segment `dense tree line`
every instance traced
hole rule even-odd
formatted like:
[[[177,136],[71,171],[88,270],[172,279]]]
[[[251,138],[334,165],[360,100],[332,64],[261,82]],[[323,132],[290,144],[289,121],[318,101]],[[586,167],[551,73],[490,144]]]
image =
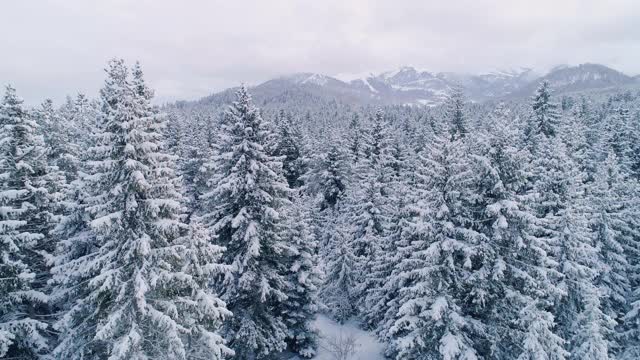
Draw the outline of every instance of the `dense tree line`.
[[[106,70],[106,80],[96,101],[80,95],[57,108],[48,100],[33,110],[24,106],[12,87],[7,87],[0,108],[0,255],[0,357],[14,359],[259,359],[294,353],[311,359],[317,352],[318,336],[311,323],[320,311],[341,322],[354,318],[386,344],[387,357],[394,359],[638,359],[640,355],[640,95],[629,92],[555,97],[548,83],[542,83],[530,100],[496,104],[470,104],[460,89],[453,89],[445,105],[431,108],[400,106],[370,108],[295,96],[263,102],[259,110],[244,86],[229,105],[204,101],[157,107],[138,63],[129,70],[122,60],[111,60]]]

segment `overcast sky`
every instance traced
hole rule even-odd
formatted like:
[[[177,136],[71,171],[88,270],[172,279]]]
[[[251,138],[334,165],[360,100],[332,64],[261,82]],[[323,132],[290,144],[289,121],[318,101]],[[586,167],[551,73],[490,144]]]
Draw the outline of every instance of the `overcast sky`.
[[[0,2],[0,83],[12,83],[29,104],[37,103],[47,96],[59,102],[66,95],[82,91],[94,97],[102,83],[104,67],[108,59],[117,56],[129,61],[140,60],[159,100],[192,99],[241,83],[255,84],[278,75],[306,71],[332,75],[386,70],[405,65],[436,71],[456,71],[477,72],[500,68],[529,66],[544,70],[555,64],[593,62],[602,63],[632,75],[640,73],[640,0],[634,0],[409,0],[379,1],[353,0],[225,0],[6,0]]]

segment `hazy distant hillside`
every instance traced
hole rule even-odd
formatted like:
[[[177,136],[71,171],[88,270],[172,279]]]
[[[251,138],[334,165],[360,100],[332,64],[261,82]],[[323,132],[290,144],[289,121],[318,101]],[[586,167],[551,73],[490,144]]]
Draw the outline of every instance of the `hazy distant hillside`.
[[[624,74],[620,72],[600,64],[582,64],[577,66],[563,66],[554,68],[551,72],[527,85],[519,92],[513,95],[524,95],[531,94],[536,88],[540,82],[545,80],[549,82],[556,93],[572,92],[613,87],[613,88],[637,83],[633,77]]]
[[[595,64],[582,64],[575,66],[558,66],[542,76],[529,68],[523,68],[479,74],[471,74],[447,72],[435,73],[419,70],[409,66],[377,74],[373,74],[348,81],[344,81],[330,76],[312,73],[301,73],[284,76],[267,81],[252,88],[253,95],[257,102],[265,104],[292,103],[313,105],[329,101],[359,105],[391,105],[434,106],[442,103],[453,87],[460,87],[471,102],[482,102],[490,100],[515,99],[530,96],[541,81],[549,81],[556,94],[622,87],[640,87],[640,76],[632,77],[603,65]],[[205,98],[199,101],[216,105],[228,103],[233,97],[232,88]]]

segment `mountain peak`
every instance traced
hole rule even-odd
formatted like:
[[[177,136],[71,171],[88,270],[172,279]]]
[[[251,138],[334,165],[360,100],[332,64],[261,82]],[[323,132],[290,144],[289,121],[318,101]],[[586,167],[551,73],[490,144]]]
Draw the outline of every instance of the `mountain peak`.
[[[394,70],[376,74],[368,73],[347,77],[339,75],[335,77],[310,72],[298,73],[271,80],[257,87],[270,96],[295,88],[302,94],[310,94],[318,98],[332,98],[354,103],[398,104],[415,105],[436,105],[442,103],[453,86],[460,86],[469,100],[479,102],[488,100],[520,97],[532,94],[540,81],[547,80],[557,93],[616,87],[640,83],[640,77],[633,78],[601,64],[587,63],[573,66],[569,65],[556,66],[548,73],[541,77],[532,68],[520,67],[494,70],[479,74],[448,72],[433,73],[417,69],[411,66],[403,66]]]
[[[382,73],[377,77],[381,78],[386,79],[391,79],[395,78],[399,76],[412,76],[418,72],[413,67],[409,66],[403,66],[399,68],[398,69]]]

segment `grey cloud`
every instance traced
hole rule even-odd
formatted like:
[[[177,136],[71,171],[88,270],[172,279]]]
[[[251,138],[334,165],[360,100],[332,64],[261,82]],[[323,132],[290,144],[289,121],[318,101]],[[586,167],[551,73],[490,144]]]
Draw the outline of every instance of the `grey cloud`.
[[[0,16],[0,83],[12,82],[29,103],[37,103],[47,96],[59,101],[67,94],[83,91],[93,96],[102,83],[104,65],[109,58],[116,56],[141,61],[160,100],[195,98],[242,82],[253,84],[289,72],[312,71],[332,75],[340,73],[360,73],[410,65],[437,71],[481,71],[493,68],[528,66],[544,69],[559,63],[601,62],[631,74],[640,73],[640,26],[640,2],[633,0],[573,0],[553,1],[495,0],[403,1],[329,0],[318,2],[294,0],[247,1],[190,0],[186,1],[150,0],[127,1],[45,0],[4,2]]]

